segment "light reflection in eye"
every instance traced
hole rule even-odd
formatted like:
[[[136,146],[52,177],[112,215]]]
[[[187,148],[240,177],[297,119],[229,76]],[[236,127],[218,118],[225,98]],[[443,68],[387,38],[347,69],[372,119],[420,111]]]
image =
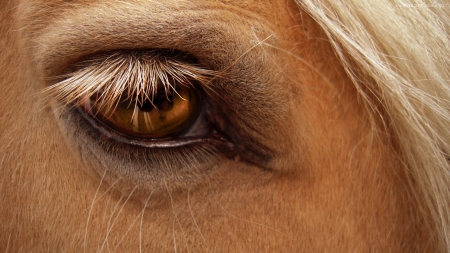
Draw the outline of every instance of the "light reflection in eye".
[[[199,111],[200,97],[197,91],[191,85],[187,86],[179,83],[174,90],[166,91],[162,85],[161,85],[153,98],[139,99],[127,96],[122,96],[115,107],[111,109],[102,107],[97,107],[96,98],[91,98],[85,106],[87,112],[95,117],[112,129],[122,134],[136,138],[155,139],[169,138],[177,134],[190,125],[197,115]]]

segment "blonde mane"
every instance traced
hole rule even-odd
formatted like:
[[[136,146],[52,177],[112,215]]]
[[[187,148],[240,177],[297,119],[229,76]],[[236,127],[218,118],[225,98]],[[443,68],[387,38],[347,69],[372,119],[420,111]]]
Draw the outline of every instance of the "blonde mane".
[[[450,5],[444,1],[423,2],[413,4],[397,3],[387,0],[373,1],[304,0],[296,2],[316,20],[326,33],[335,51],[359,92],[361,99],[373,116],[382,119],[387,130],[393,134],[393,138],[399,150],[398,155],[403,163],[403,168],[407,173],[411,191],[423,213],[430,213],[436,224],[428,224],[434,226],[441,239],[443,249],[450,252],[450,170],[449,166],[450,146],[450,62],[449,54],[450,46],[449,32],[450,28]]]

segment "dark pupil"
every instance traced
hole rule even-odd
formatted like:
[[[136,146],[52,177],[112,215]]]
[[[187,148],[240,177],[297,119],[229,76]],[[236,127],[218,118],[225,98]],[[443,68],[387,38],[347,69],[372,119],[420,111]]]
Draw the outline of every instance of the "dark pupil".
[[[173,100],[173,94],[169,93],[168,95],[163,89],[162,91],[158,90],[158,91],[155,97],[154,96],[153,104],[152,104],[150,100],[145,100],[140,106],[139,104],[139,109],[145,112],[150,112],[154,109],[155,109],[153,105],[155,105],[159,110],[168,110],[172,109],[174,105]]]

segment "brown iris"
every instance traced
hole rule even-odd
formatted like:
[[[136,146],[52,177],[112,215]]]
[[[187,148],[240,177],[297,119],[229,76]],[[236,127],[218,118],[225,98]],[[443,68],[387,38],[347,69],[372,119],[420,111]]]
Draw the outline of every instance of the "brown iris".
[[[133,137],[154,139],[171,137],[177,134],[188,126],[197,114],[199,105],[199,94],[191,87],[181,85],[177,85],[176,89],[169,91],[159,87],[158,90],[152,99],[149,98],[141,100],[124,96],[119,100],[117,105],[113,110],[109,110],[95,107],[95,102],[92,107],[91,112],[106,125],[118,132]]]

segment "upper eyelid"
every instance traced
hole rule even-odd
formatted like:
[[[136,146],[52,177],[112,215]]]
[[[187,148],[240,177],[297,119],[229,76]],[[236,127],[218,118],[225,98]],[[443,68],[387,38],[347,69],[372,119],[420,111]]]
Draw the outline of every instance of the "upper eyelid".
[[[42,74],[44,79],[60,75],[64,69],[87,55],[117,50],[138,49],[152,49],[168,48],[189,53],[198,59],[200,64],[207,69],[215,71],[227,71],[221,73],[221,82],[214,82],[214,86],[218,86],[221,99],[228,94],[228,101],[237,99],[243,95],[249,97],[255,94],[264,101],[269,94],[257,94],[269,89],[270,82],[275,82],[269,74],[273,72],[268,70],[269,66],[261,56],[267,52],[260,46],[254,46],[262,38],[266,38],[273,33],[269,26],[259,20],[249,20],[239,16],[233,16],[235,22],[241,22],[248,29],[241,31],[237,31],[227,23],[219,13],[209,10],[207,14],[194,11],[181,12],[168,9],[163,13],[159,10],[150,9],[144,4],[122,9],[118,6],[111,8],[107,6],[94,6],[76,8],[69,11],[64,11],[49,21],[48,28],[28,33],[30,37],[26,40],[32,50],[30,54],[35,62],[37,72]],[[276,46],[278,42],[275,37],[270,43]],[[266,106],[265,111],[270,114],[270,107]],[[258,75],[248,75],[248,73],[261,73]],[[257,26],[259,35],[255,34]],[[47,86],[53,83],[46,81]]]
[[[221,59],[232,58],[236,59],[252,45],[244,45],[243,42],[249,42],[255,38],[250,37],[245,41],[230,28],[227,23],[218,18],[207,22],[191,12],[181,14],[175,11],[162,14],[153,10],[146,10],[145,7],[131,10],[123,10],[116,8],[104,11],[106,7],[102,6],[100,11],[95,6],[87,8],[81,8],[74,13],[67,13],[67,17],[56,18],[43,30],[29,34],[33,36],[29,41],[34,61],[46,77],[53,76],[59,72],[62,67],[77,61],[82,56],[99,52],[126,49],[165,48],[169,48],[187,52],[203,60],[212,62],[212,65],[222,64],[226,65],[227,61],[221,63]],[[224,48],[233,48],[233,51],[217,51]],[[216,66],[216,70],[226,66]],[[89,15],[89,19],[82,18]],[[198,57],[199,55],[212,57]],[[210,65],[207,61],[205,65]]]

